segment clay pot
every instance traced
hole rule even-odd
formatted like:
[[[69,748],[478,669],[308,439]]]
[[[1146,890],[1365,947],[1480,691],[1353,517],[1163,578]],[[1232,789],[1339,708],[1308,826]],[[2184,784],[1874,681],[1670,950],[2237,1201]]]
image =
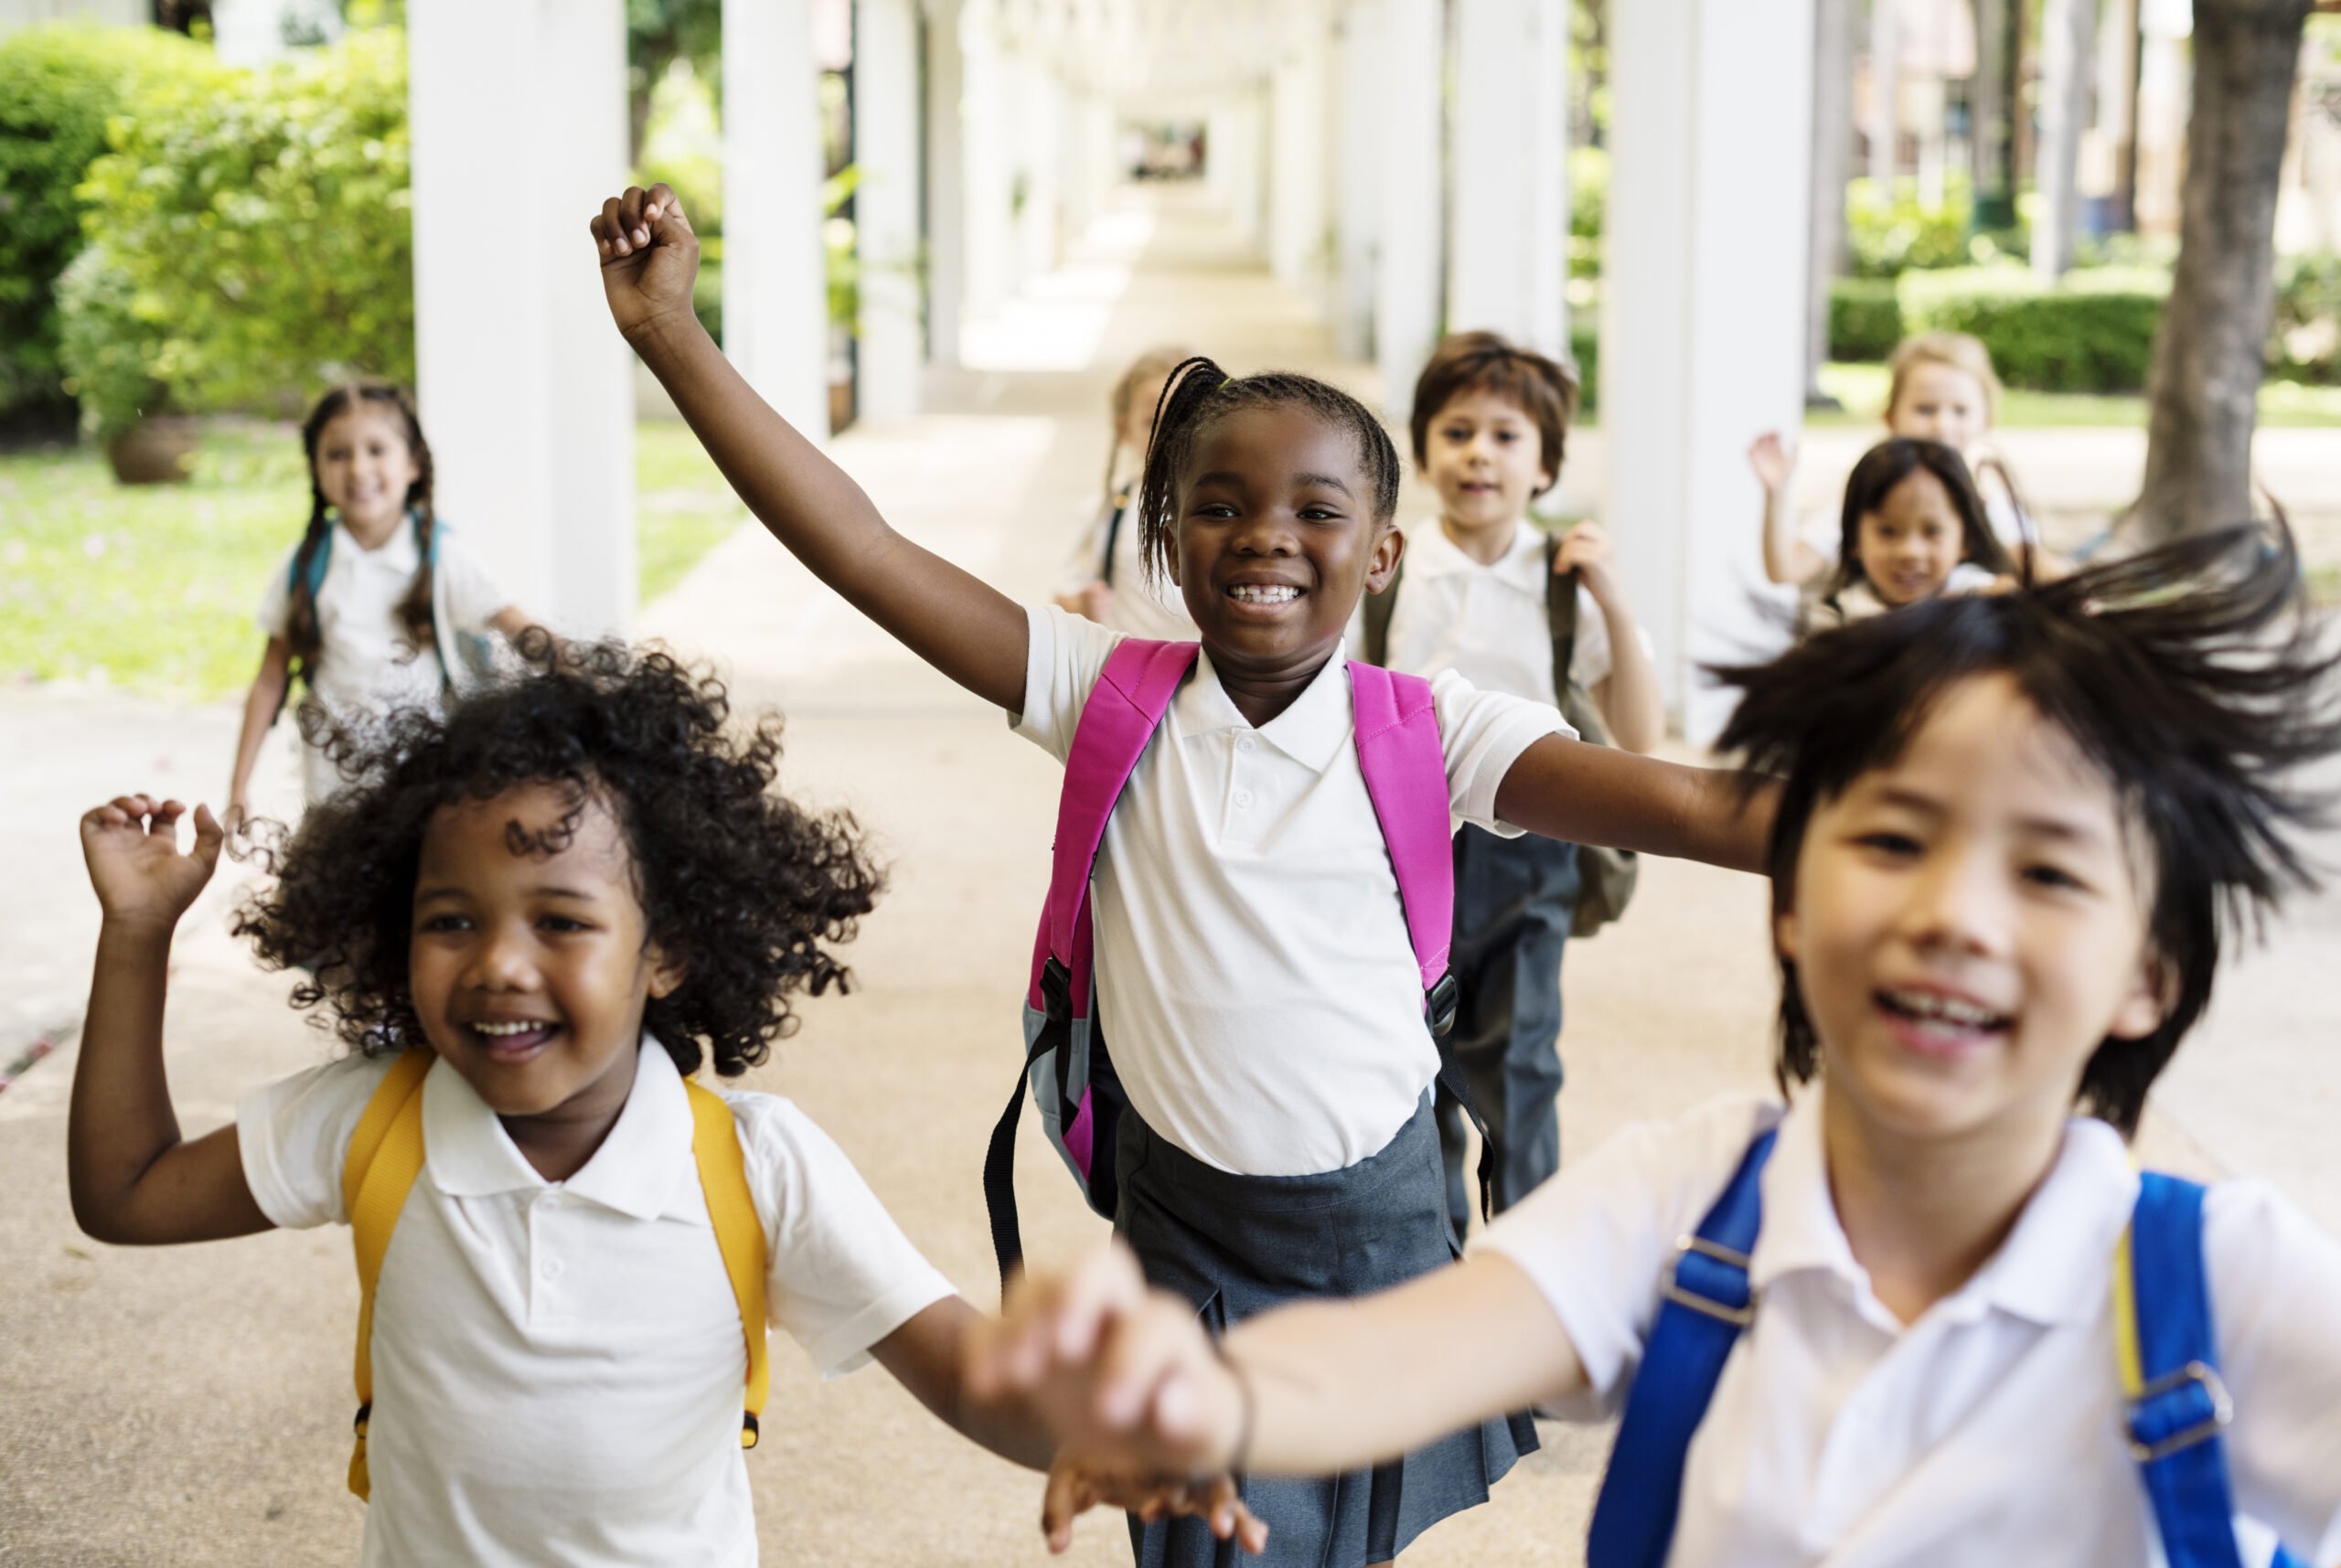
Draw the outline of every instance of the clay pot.
[[[144,419],[112,437],[106,444],[106,453],[117,481],[124,485],[184,483],[190,477],[199,434],[198,421],[185,417],[157,416]]]

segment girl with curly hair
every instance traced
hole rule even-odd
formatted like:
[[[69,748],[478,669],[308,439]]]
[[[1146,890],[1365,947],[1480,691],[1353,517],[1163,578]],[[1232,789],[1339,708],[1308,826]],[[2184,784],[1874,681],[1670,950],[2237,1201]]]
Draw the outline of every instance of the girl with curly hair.
[[[735,1077],[799,1022],[793,997],[847,983],[837,954],[881,886],[850,817],[815,816],[776,793],[778,717],[733,733],[722,685],[666,656],[607,644],[562,648],[533,631],[521,650],[531,669],[438,710],[407,708],[348,753],[350,786],[308,814],[237,923],[269,967],[305,969],[294,1004],[326,1009],[350,1054],[246,1093],[232,1125],[183,1142],[165,1076],[161,1031],[171,930],[216,868],[224,831],[198,805],[192,854],[176,848],[180,803],[130,794],[87,813],[80,830],[104,918],[69,1128],[75,1217],[94,1238],[127,1244],[209,1240],[330,1221],[352,1223],[361,1266],[358,1445],[350,1484],[369,1499],[363,1562],[753,1563],[756,1544],[744,1462],[761,1398],[764,1311],[828,1372],[874,1359],[951,1426],[1013,1461],[1046,1468],[1053,1446],[1021,1400],[971,1403],[958,1392],[960,1348],[975,1312],[900,1232],[836,1145],[784,1098],[687,1084],[703,1061]],[[407,1188],[383,1231],[372,1181],[401,1135],[369,1129],[401,1072],[414,1110]],[[1066,1474],[1055,1482],[1120,1496],[1110,1478]],[[1224,1488],[1194,1498],[1235,1527]],[[716,1141],[737,1139],[736,1165],[722,1178]],[[1129,1487],[1125,1502],[1185,1503]]]

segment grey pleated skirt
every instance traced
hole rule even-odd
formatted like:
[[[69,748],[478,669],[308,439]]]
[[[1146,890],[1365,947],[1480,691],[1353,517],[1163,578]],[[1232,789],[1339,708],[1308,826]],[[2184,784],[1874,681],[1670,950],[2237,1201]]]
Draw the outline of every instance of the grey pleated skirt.
[[[1210,1168],[1153,1134],[1132,1109],[1122,1115],[1117,1154],[1118,1197],[1116,1227],[1134,1249],[1150,1283],[1187,1297],[1213,1333],[1278,1305],[1307,1296],[1357,1296],[1396,1285],[1451,1262],[1459,1253],[1448,1215],[1440,1148],[1428,1095],[1382,1151],[1342,1170],[1295,1177],[1245,1177]],[[1490,1487],[1538,1444],[1532,1421],[1523,1413],[1449,1435],[1385,1465],[1320,1480],[1245,1477],[1244,1500],[1271,1529],[1265,1557],[1245,1557],[1193,1519],[1130,1525],[1138,1568],[1357,1568],[1391,1559],[1432,1523],[1486,1500]]]

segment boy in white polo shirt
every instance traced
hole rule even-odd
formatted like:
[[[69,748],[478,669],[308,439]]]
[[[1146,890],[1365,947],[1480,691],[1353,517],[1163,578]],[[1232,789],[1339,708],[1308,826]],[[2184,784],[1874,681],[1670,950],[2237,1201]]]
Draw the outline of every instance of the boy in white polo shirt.
[[[1409,421],[1416,464],[1438,497],[1438,518],[1408,528],[1398,578],[1362,609],[1363,657],[1426,678],[1453,669],[1477,687],[1560,707],[1574,687],[1620,748],[1646,753],[1662,738],[1664,719],[1649,651],[1613,568],[1611,544],[1598,525],[1583,524],[1556,540],[1530,521],[1529,505],[1557,483],[1578,388],[1566,367],[1487,332],[1463,332],[1442,340],[1418,378]],[[1532,836],[1503,837],[1464,822],[1454,834],[1455,911],[1450,968],[1459,991],[1448,1048],[1489,1136],[1492,1208],[1503,1211],[1558,1168],[1562,957],[1588,882],[1602,870],[1578,846]],[[1438,1112],[1452,1223],[1464,1234],[1474,1204],[1463,1164],[1465,1111],[1442,1091]],[[1604,739],[1580,706],[1569,717],[1587,738]]]
[[[1213,1348],[1176,1296],[1149,1292],[1128,1253],[1106,1249],[1067,1274],[1028,1273],[994,1340],[970,1358],[976,1389],[1032,1388],[1070,1451],[1121,1464],[1312,1474],[1360,1464],[1493,1412],[1543,1400],[1625,1413],[1587,1541],[1590,1568],[1898,1568],[1909,1564],[2208,1568],[2341,1562],[2341,1243],[2266,1183],[2141,1177],[2123,1147],[2155,1078],[2208,1005],[2221,947],[2314,873],[2293,831],[2333,807],[2312,784],[2341,745],[2337,660],[2307,609],[2290,539],[2242,527],[2007,595],[1939,599],[1813,637],[1770,666],[1726,672],[1744,695],[1720,744],[1785,781],[1770,859],[1781,992],[1780,1072],[1790,1103],[1736,1097],[1621,1135],[1498,1221],[1464,1262],[1362,1302],[1296,1305],[1245,1322]]]
[[[976,1313],[903,1236],[837,1147],[784,1098],[686,1084],[705,1054],[726,1077],[761,1061],[797,1020],[790,997],[845,982],[832,947],[871,907],[879,880],[849,819],[814,816],[775,794],[777,718],[733,736],[722,688],[702,672],[613,644],[561,648],[535,631],[520,645],[537,669],[450,705],[394,715],[378,749],[359,749],[349,789],[312,808],[277,863],[278,881],[239,922],[269,965],[306,970],[294,1002],[327,1006],[352,1054],[245,1094],[233,1125],[183,1143],[164,1075],[160,1034],[171,929],[217,864],[222,829],[198,806],[195,853],[176,850],[179,803],[124,795],[84,816],[80,833],[105,916],[69,1127],[73,1206],[85,1231],[116,1243],[181,1243],[329,1222],[352,1223],[362,1284],[353,1489],[367,1498],[365,1564],[750,1565],[758,1552],[745,1463],[763,1399],[765,1322],[790,1332],[825,1372],[875,1360],[958,1431],[1014,1461],[1046,1468],[1053,1445],[1020,1401],[969,1403],[958,1392],[960,1347]],[[1091,1476],[1085,1488],[1143,1507],[1153,1494]]]

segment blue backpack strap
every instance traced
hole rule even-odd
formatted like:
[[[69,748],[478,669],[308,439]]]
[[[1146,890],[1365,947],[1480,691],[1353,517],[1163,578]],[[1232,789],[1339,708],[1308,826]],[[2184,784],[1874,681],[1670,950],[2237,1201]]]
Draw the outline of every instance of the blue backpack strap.
[[[1587,1554],[1587,1568],[1662,1568],[1668,1554],[1677,1517],[1687,1449],[1710,1404],[1726,1361],[1757,1307],[1748,1265],[1761,1223],[1760,1175],[1776,1142],[1777,1128],[1754,1139],[1737,1170],[1693,1236],[1681,1239],[1630,1392],[1590,1524]]]
[[[2127,1412],[2127,1437],[2146,1488],[2170,1568],[2242,1568],[2223,1431],[2233,1416],[2230,1398],[2218,1370],[2218,1348],[2202,1240],[2204,1188],[2158,1172],[2144,1172],[2128,1237],[2115,1269],[2116,1339]],[[2294,1561],[2280,1550],[2274,1563],[2282,1568]]]
[[[1053,846],[1051,885],[1036,937],[1026,1005],[1048,1020],[1032,1040],[1014,1089],[988,1144],[982,1181],[1002,1285],[1023,1256],[1013,1181],[1014,1138],[1034,1062],[1070,1042],[1072,1019],[1087,1018],[1094,993],[1089,881],[1106,825],[1132,771],[1159,727],[1181,682],[1196,661],[1200,645],[1125,638],[1115,645],[1083,706],[1066,757]],[[1082,1151],[1095,1207],[1099,1207],[1099,1183],[1112,1184],[1111,1129],[1104,1125],[1110,1114],[1092,1102],[1085,1119],[1079,1106],[1060,1106],[1060,1125],[1084,1125]],[[1103,1061],[1104,1039],[1093,1029],[1090,1093],[1112,1079]]]
[[[305,589],[313,603],[322,587],[331,558],[333,548],[333,528],[329,525],[320,536],[317,549],[309,557],[305,572],[301,554],[297,549],[288,566],[287,586],[288,595],[296,595]]]

